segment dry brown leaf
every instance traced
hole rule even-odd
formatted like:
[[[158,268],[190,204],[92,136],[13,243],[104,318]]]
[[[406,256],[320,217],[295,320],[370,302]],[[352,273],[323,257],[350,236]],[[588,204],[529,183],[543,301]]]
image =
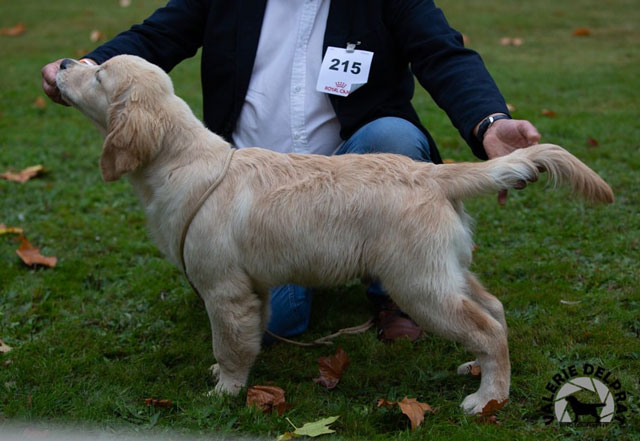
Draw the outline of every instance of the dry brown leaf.
[[[167,408],[171,408],[173,405],[172,401],[167,399],[160,400],[149,398],[144,399],[144,401],[147,406],[154,407]]]
[[[429,404],[419,402],[414,398],[409,398],[405,397],[402,401],[388,401],[382,398],[378,399],[377,407],[386,406],[391,406],[398,405],[403,413],[410,419],[412,431],[424,421],[424,416],[425,412],[434,412]]]
[[[22,170],[20,172],[16,173],[8,171],[4,173],[0,174],[0,178],[3,178],[9,181],[18,182],[23,183],[36,176],[42,172],[44,168],[42,165],[35,165]]]
[[[587,144],[588,144],[593,147],[597,147],[599,146],[599,142],[595,139],[591,137],[588,137],[587,140]]]
[[[463,44],[466,48],[468,45],[470,40],[469,39],[467,35],[463,33],[462,36],[463,42]]]
[[[322,357],[318,359],[318,366],[320,374],[320,377],[312,379],[314,382],[323,386],[329,390],[334,389],[340,381],[344,370],[349,365],[349,357],[341,347],[339,347],[335,355],[328,357]]]
[[[39,249],[32,246],[24,235],[19,237],[21,242],[20,247],[16,251],[16,252],[25,264],[31,266],[36,265],[40,265],[45,266],[51,268],[55,267],[57,263],[57,257],[46,257],[41,255]]]
[[[96,42],[101,41],[106,39],[106,38],[103,32],[99,30],[93,30],[90,34],[90,39],[92,42]]]
[[[288,409],[293,406],[285,401],[285,393],[283,389],[277,386],[257,385],[248,388],[247,395],[247,406],[255,405],[261,408],[266,413],[271,413],[275,410],[278,414],[280,416]]]
[[[510,112],[515,112],[517,110],[516,106],[513,105],[509,103],[506,103],[507,108],[509,111]]]
[[[485,406],[479,416],[484,416],[484,417],[493,415],[503,408],[508,401],[509,399],[508,398],[503,401],[499,402],[496,400],[490,400]]]
[[[20,228],[14,227],[8,227],[3,224],[0,224],[0,235],[9,234],[22,234],[23,232],[24,231]]]
[[[591,30],[588,28],[584,27],[580,27],[575,29],[574,29],[572,33],[573,36],[587,36],[591,35]]]
[[[47,103],[43,97],[39,96],[34,100],[33,105],[34,106],[40,109],[44,109],[46,107]]]
[[[1,340],[0,341],[0,354],[4,354],[9,352],[14,349],[13,348],[7,345]]]
[[[487,403],[483,409],[480,414],[476,415],[476,422],[497,425],[501,425],[501,422],[498,421],[495,414],[508,402],[508,398],[503,401],[499,402],[496,400],[491,400]]]
[[[21,35],[27,30],[26,26],[22,23],[21,22],[11,27],[0,29],[0,34],[5,36],[9,36],[13,37]]]
[[[555,111],[547,109],[542,109],[541,112],[542,115],[548,117],[556,117],[557,115],[557,113]]]
[[[442,160],[442,163],[445,164],[452,164],[456,162],[454,159],[453,159],[446,158]]]

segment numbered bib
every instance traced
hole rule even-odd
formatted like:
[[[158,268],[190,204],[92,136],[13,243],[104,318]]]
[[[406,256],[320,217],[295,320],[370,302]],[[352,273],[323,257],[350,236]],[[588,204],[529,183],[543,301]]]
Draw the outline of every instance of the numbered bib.
[[[373,56],[373,52],[358,50],[352,50],[330,46],[327,49],[321,67],[316,87],[316,90],[320,92],[342,96],[347,96],[362,86],[367,83]]]

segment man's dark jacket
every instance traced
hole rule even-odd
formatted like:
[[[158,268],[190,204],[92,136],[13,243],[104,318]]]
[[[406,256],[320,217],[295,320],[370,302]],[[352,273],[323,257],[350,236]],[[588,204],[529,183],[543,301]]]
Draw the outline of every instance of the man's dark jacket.
[[[478,54],[463,47],[461,35],[449,26],[443,14],[431,0],[331,0],[322,54],[329,46],[345,48],[348,43],[359,43],[358,49],[372,51],[374,55],[368,83],[347,97],[329,96],[341,126],[340,136],[345,140],[366,123],[383,116],[396,116],[409,120],[426,133],[432,144],[431,154],[433,162],[440,162],[440,157],[430,136],[421,123],[410,102],[414,91],[413,74],[448,116],[477,156],[486,160],[486,153],[472,133],[474,127],[484,117],[497,112],[508,113],[504,100]],[[168,71],[184,59],[194,56],[198,49],[202,48],[201,70],[204,108],[204,121],[209,129],[230,140],[242,107],[251,76],[267,0],[170,0],[166,6],[158,10],[142,23],[122,33],[86,56],[100,63],[118,54],[138,55]]]

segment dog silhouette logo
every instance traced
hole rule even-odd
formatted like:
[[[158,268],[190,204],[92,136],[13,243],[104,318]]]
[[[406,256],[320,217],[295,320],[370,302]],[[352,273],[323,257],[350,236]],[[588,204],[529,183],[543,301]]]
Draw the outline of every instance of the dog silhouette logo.
[[[608,423],[612,421],[615,413],[615,406],[614,397],[606,385],[597,379],[589,377],[579,377],[572,379],[566,383],[559,389],[555,399],[554,407],[557,420],[562,423],[594,422],[595,423]]]

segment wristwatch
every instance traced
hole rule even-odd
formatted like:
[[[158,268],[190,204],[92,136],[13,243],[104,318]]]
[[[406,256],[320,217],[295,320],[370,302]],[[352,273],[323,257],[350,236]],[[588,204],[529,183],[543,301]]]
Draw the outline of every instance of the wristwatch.
[[[476,136],[479,141],[482,142],[487,131],[495,121],[503,119],[513,119],[509,115],[503,114],[500,114],[487,117],[481,122],[478,128],[477,134]]]

